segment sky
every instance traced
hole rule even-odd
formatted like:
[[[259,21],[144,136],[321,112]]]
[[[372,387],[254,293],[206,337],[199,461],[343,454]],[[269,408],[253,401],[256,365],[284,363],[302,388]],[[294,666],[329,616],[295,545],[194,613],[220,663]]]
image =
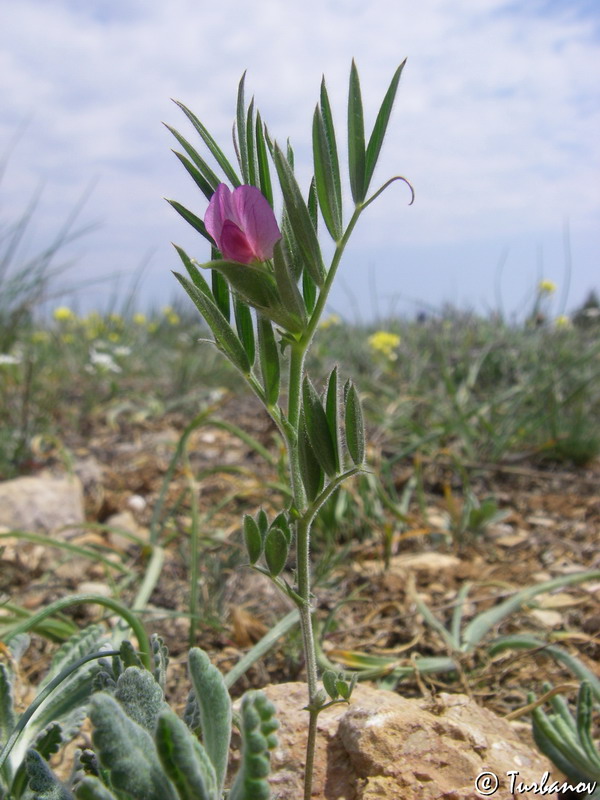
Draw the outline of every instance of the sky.
[[[209,259],[208,244],[183,222],[163,198],[175,198],[202,217],[207,204],[170,150],[178,145],[162,122],[175,127],[195,144],[201,144],[171,97],[191,108],[232,158],[231,133],[238,81],[246,69],[246,97],[253,96],[273,139],[294,144],[299,183],[307,189],[311,175],[311,124],[324,73],[337,127],[343,165],[348,75],[354,57],[361,77],[367,135],[396,66],[408,58],[372,188],[399,174],[409,179],[416,193],[412,207],[406,187],[396,182],[365,211],[348,246],[329,308],[354,322],[440,309],[446,304],[484,313],[496,310],[508,317],[527,313],[541,278],[558,285],[549,310],[553,315],[575,308],[600,281],[600,3],[595,0],[376,0],[319,0],[203,3],[189,0],[0,0],[0,161],[5,161],[0,186],[0,231],[15,222],[37,196],[37,207],[14,267],[50,243],[77,207],[76,228],[91,228],[61,251],[57,263],[71,265],[54,287],[78,291],[66,299],[81,310],[118,305],[134,291],[137,308],[159,307],[183,295],[170,271],[181,267],[171,243],[176,242],[201,262]],[[351,214],[350,195],[345,192],[345,220]]]

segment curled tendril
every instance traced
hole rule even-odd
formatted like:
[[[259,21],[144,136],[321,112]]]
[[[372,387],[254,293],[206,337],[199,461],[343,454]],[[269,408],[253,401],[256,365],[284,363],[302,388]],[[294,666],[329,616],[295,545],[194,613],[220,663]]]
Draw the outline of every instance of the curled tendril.
[[[413,187],[409,180],[403,176],[395,176],[384,183],[368,200],[367,200],[362,203],[362,209],[366,208],[371,203],[386,189],[395,181],[401,181],[407,185],[411,193],[411,199],[408,205],[412,205],[415,199],[415,192]]]

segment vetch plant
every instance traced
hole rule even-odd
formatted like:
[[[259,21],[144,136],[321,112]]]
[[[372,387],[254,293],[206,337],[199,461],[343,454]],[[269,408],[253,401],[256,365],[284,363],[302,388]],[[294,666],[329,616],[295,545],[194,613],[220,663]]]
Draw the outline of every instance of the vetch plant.
[[[251,566],[267,576],[294,601],[299,611],[307,676],[309,717],[304,797],[310,799],[318,712],[330,703],[348,700],[352,686],[334,672],[323,677],[324,688],[319,687],[312,615],[316,604],[311,589],[310,530],[319,508],[345,480],[364,470],[365,434],[359,393],[351,380],[343,381],[334,367],[321,391],[306,374],[305,361],[348,241],[363,211],[394,181],[407,179],[394,176],[369,196],[369,191],[387,128],[404,64],[396,69],[367,141],[359,76],[354,62],[350,72],[347,118],[349,182],[353,206],[345,222],[337,137],[326,86],[323,79],[312,125],[314,176],[306,192],[299,187],[294,170],[294,152],[289,142],[284,150],[271,137],[252,101],[246,106],[243,76],[238,89],[234,142],[239,169],[235,169],[201,121],[187,107],[178,103],[218,166],[217,173],[178,131],[169,128],[185,152],[175,153],[209,203],[203,219],[174,200],[169,203],[211,244],[211,259],[201,264],[176,247],[188,276],[174,273],[210,327],[216,345],[241,374],[276,425],[286,446],[289,466],[290,502],[272,521],[262,509],[255,518],[246,514],[242,526]],[[325,263],[318,235],[319,214],[335,246],[330,264]],[[275,217],[272,166],[281,191],[282,209],[279,220]],[[286,571],[292,546],[295,550],[294,574]]]

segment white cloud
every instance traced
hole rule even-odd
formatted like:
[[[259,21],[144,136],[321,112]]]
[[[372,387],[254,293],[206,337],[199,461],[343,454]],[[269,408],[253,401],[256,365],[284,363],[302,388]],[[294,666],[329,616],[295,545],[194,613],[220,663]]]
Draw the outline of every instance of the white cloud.
[[[270,0],[254,5],[228,0],[209,6],[190,0],[118,3],[22,0],[5,12],[0,31],[0,153],[24,118],[31,120],[10,161],[3,185],[3,219],[11,208],[23,208],[40,179],[47,185],[38,222],[41,239],[58,226],[92,179],[98,182],[83,217],[101,220],[102,230],[80,246],[80,275],[135,269],[143,255],[156,247],[153,276],[165,275],[175,263],[167,242],[172,239],[195,248],[197,241],[160,198],[166,194],[203,210],[195,189],[168,150],[176,144],[159,122],[163,119],[192,137],[193,133],[169,98],[175,96],[189,105],[228,148],[237,82],[247,67],[247,93],[253,93],[272,134],[281,140],[290,134],[297,149],[299,176],[308,180],[311,119],[321,77],[325,73],[339,130],[344,128],[348,67],[353,55],[359,66],[369,127],[396,65],[409,56],[374,187],[392,174],[403,173],[414,183],[418,202],[407,210],[407,192],[397,185],[370,207],[358,230],[352,252],[371,252],[373,262],[385,262],[386,254],[410,251],[424,266],[410,278],[416,292],[443,301],[436,275],[441,271],[460,287],[462,270],[484,242],[494,264],[504,246],[521,248],[528,237],[532,253],[541,242],[552,253],[564,219],[570,218],[575,245],[581,239],[576,287],[581,294],[595,279],[591,246],[597,240],[600,107],[597,85],[599,11],[579,2],[558,6],[471,0],[396,1],[308,0],[296,5]],[[472,289],[482,294],[494,279],[489,269]],[[388,292],[402,291],[408,277],[400,274]],[[164,292],[170,278],[162,278],[156,293]],[[357,262],[355,287],[361,281]],[[531,266],[518,267],[522,276]]]

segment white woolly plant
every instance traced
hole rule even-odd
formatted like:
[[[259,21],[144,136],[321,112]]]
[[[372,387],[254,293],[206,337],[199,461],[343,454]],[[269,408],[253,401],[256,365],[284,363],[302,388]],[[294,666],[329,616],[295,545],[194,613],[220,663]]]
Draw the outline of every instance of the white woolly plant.
[[[269,784],[270,752],[277,744],[275,733],[278,726],[273,705],[262,692],[250,691],[242,698],[239,722],[242,744],[240,766],[229,791],[224,792],[232,727],[232,705],[223,678],[202,650],[194,647],[189,654],[189,671],[192,687],[183,721],[172,711],[165,701],[162,685],[167,653],[162,647],[162,667],[153,674],[140,666],[124,666],[122,658],[113,660],[112,669],[107,662],[95,683],[103,689],[92,696],[89,706],[89,716],[93,726],[93,750],[85,750],[79,754],[77,768],[68,787],[59,782],[40,753],[33,749],[28,750],[25,763],[33,800],[223,800],[267,800],[270,796]],[[126,653],[130,662],[136,657],[130,648]]]

